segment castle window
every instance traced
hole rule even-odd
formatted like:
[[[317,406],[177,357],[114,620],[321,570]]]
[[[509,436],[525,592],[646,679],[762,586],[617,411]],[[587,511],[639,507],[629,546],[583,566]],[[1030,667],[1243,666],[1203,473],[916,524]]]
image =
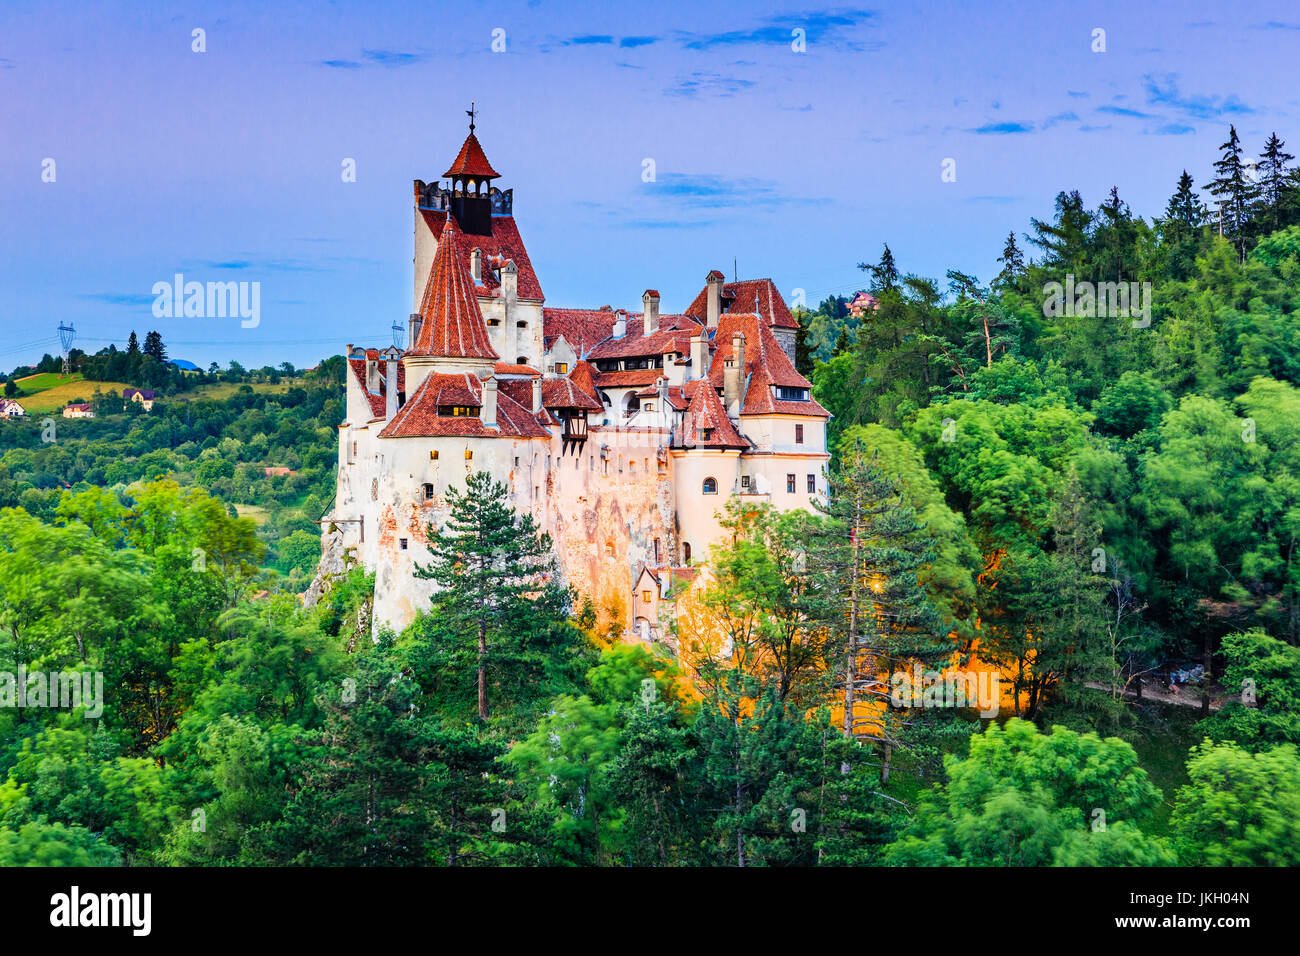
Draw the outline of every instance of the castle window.
[[[399,543],[400,549],[404,551],[408,549],[408,538],[400,538]]]
[[[612,541],[608,541],[606,544],[606,555],[614,555],[614,545]]]
[[[795,443],[800,444],[804,443],[804,427],[802,423],[796,423],[794,427],[795,429]]]
[[[743,490],[748,491],[751,486],[751,475],[741,475],[741,486]]]
[[[689,542],[683,542],[682,546],[683,550],[683,564],[689,564],[691,560],[691,548]]]
[[[706,442],[710,440],[713,430],[712,428],[702,428],[700,431],[700,440]]]
[[[478,407],[470,406],[442,405],[438,406],[438,417],[479,417],[480,411]]]
[[[786,487],[787,493],[793,494],[796,490],[796,476],[793,474],[787,474],[786,479]]]
[[[555,369],[557,374],[566,374],[568,370],[568,366],[567,363],[555,363]]]
[[[527,325],[526,321],[519,320],[516,324],[517,329],[526,329]]]
[[[775,386],[776,398],[783,401],[801,402],[808,401],[808,389],[804,388],[795,387]]]
[[[488,320],[489,327],[497,327],[501,324],[499,319],[492,318]]]
[[[636,464],[635,459],[630,459],[628,467],[631,474],[636,474]]]
[[[645,603],[651,603],[651,590],[642,590],[642,601]]]
[[[435,461],[439,460],[439,450],[430,450],[430,460]]]
[[[473,451],[467,448],[465,451],[465,460],[472,460],[473,456]]]
[[[528,361],[527,357],[523,356],[518,356],[516,359],[516,364],[521,365],[527,365]]]
[[[433,483],[424,483],[422,486],[422,492],[424,500],[428,501],[433,499],[435,493],[435,489]]]
[[[807,489],[808,493],[816,493],[816,476],[813,474],[807,474]]]
[[[712,477],[708,477],[703,480],[702,491],[705,494],[716,494],[718,488],[716,479]]]

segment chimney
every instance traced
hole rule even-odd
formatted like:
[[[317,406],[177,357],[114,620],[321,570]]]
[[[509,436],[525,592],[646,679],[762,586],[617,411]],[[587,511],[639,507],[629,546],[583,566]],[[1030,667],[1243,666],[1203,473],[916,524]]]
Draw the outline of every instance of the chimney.
[[[691,366],[688,380],[694,380],[706,377],[708,371],[707,364],[708,348],[702,333],[693,334],[690,340],[690,360]]]
[[[626,311],[621,309],[616,311],[615,316],[616,316],[612,334],[613,338],[620,339],[626,335],[627,327],[627,315]]]
[[[724,280],[723,274],[716,270],[712,270],[707,277],[707,328],[717,328],[721,311],[721,302]]]
[[[497,408],[498,386],[496,378],[490,378],[482,382],[482,397],[481,420],[486,427],[497,428]]]
[[[659,293],[655,290],[646,290],[643,294],[643,335],[647,336],[656,333],[659,329],[659,304],[660,300]]]
[[[470,260],[470,270],[472,278],[476,283],[481,282],[482,274],[482,254],[480,248],[475,248],[471,251]]]
[[[414,313],[410,315],[408,324],[409,332],[409,343],[408,348],[414,351],[419,335],[423,321],[420,313]]]
[[[532,411],[534,415],[540,413],[542,409],[542,382],[540,376],[532,379]]]
[[[512,305],[517,301],[518,293],[518,269],[513,260],[508,260],[501,270],[501,292],[508,305]]]
[[[661,376],[658,380],[658,396],[659,406],[658,410],[663,421],[670,421],[668,414],[669,409],[668,402],[668,380],[666,376]]]
[[[741,385],[744,373],[744,334],[738,331],[733,336],[733,355],[726,360],[724,368],[724,403],[729,415],[737,414],[739,406]]]
[[[372,394],[379,394],[380,388],[378,366],[378,359],[371,357],[371,352],[367,349],[365,366],[366,372],[366,387],[368,392]]]
[[[520,333],[516,326],[517,322],[513,313],[517,301],[518,279],[518,270],[512,259],[507,261],[500,269],[500,292],[503,306],[502,313],[502,342],[504,346],[502,358],[504,362],[512,362],[523,352],[532,352],[519,341]]]
[[[391,421],[398,410],[398,383],[400,350],[395,347],[389,347],[380,354],[386,359],[385,384],[385,419]]]

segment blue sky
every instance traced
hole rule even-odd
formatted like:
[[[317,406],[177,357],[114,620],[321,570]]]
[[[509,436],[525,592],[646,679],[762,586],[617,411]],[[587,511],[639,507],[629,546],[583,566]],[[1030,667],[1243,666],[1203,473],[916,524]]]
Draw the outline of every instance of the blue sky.
[[[1077,187],[1092,207],[1116,184],[1136,214],[1158,214],[1185,166],[1202,185],[1232,122],[1253,154],[1273,129],[1300,152],[1300,9],[1293,3],[933,2],[824,7],[757,3],[390,3],[68,4],[5,1],[0,18],[0,370],[55,351],[55,326],[72,320],[89,352],[156,327],[176,358],[308,366],[350,342],[383,345],[412,309],[412,180],[437,178],[465,138],[465,108],[476,101],[480,142],[515,198],[515,214],[550,305],[639,307],[641,290],[657,287],[669,312],[685,307],[712,268],[774,278],[789,300],[801,288],[810,302],[863,285],[857,262],[876,259],[887,241],[904,271],[940,277],[951,267],[989,278],[1008,229],[1025,232],[1030,216],[1048,218],[1058,190]],[[192,280],[261,282],[261,323],[246,330],[237,318],[153,318],[151,287],[178,272]],[[357,182],[342,182],[341,163],[356,161]],[[195,28],[206,30],[206,52],[191,51]],[[955,160],[956,182],[941,181],[944,159]],[[505,52],[492,52],[493,30],[504,30]],[[41,181],[46,158],[55,160],[55,182]],[[1095,29],[1105,30],[1105,53],[1093,52]],[[641,179],[646,158],[655,160],[655,182]],[[803,30],[806,52],[791,49],[794,30]]]

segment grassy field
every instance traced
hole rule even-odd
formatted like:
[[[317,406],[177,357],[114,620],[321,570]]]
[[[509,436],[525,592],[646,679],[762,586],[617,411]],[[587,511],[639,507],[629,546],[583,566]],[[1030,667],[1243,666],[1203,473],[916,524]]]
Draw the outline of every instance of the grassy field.
[[[176,395],[175,400],[180,401],[206,399],[218,401],[231,397],[242,387],[242,383],[219,382],[214,384],[203,385],[189,391]],[[260,394],[284,394],[294,383],[291,379],[275,385],[267,383],[259,383],[250,385],[254,392]]]
[[[92,382],[80,380],[79,376],[74,380],[63,379],[62,384],[55,384],[31,395],[23,396],[18,399],[28,414],[44,414],[57,411],[79,398],[89,401],[93,400],[96,391],[111,392],[121,395],[122,389],[130,387],[129,383],[115,382]]]
[[[82,373],[76,373],[66,378],[58,373],[40,373],[15,380],[15,384],[20,388],[20,397],[27,396],[64,384],[82,381]]]

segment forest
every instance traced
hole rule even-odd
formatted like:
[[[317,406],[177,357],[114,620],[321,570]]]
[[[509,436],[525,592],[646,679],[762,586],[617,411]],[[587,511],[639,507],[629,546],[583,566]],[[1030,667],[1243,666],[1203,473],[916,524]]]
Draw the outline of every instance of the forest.
[[[707,557],[711,586],[677,594],[671,649],[624,642],[597,625],[597,610],[561,585],[550,542],[487,473],[470,475],[419,574],[439,584],[433,606],[400,635],[370,626],[371,579],[354,567],[308,608],[298,599],[320,553],[314,522],[330,505],[342,369],[336,358],[270,392],[235,382],[225,397],[164,400],[148,415],[120,411],[64,426],[51,444],[28,422],[0,426],[0,865],[349,866],[1268,866],[1300,864],[1300,177],[1276,134],[1254,162],[1232,128],[1202,188],[1184,171],[1165,209],[1149,219],[1133,213],[1115,188],[1094,208],[1076,191],[1061,191],[1049,216],[1007,235],[998,273],[985,280],[954,269],[942,279],[908,274],[887,245],[861,265],[874,308],[853,318],[840,297],[799,313],[798,361],[832,418],[828,500],[815,513],[728,504],[729,541]],[[102,673],[103,714],[18,703],[5,672]],[[996,716],[966,695],[949,707],[894,695],[901,674],[981,671],[1002,678]],[[240,506],[278,504],[260,528]]]

